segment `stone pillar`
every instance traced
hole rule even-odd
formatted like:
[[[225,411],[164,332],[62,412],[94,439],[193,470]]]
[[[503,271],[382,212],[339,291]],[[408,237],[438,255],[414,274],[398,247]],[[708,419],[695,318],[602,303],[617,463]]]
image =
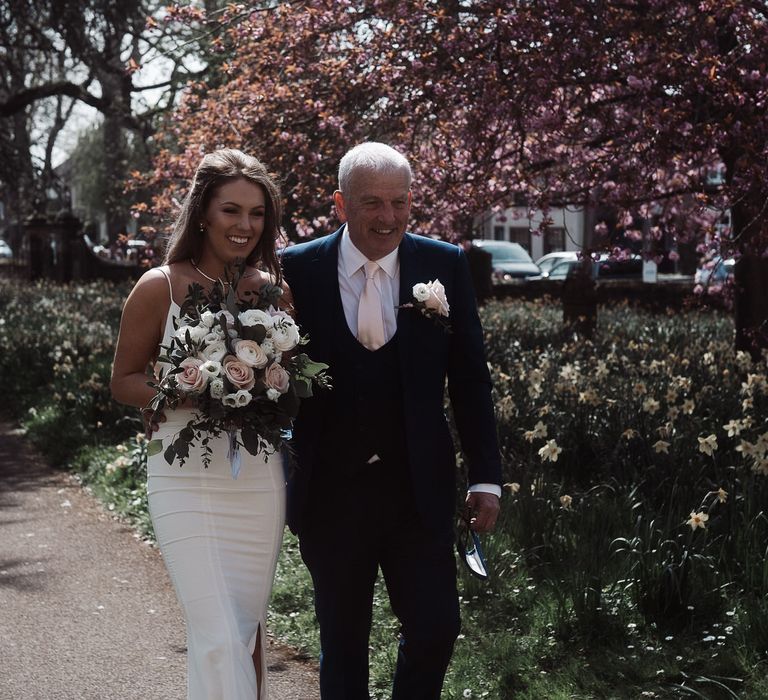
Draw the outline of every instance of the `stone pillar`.
[[[593,337],[596,326],[597,316],[597,294],[594,280],[591,273],[592,261],[587,255],[579,265],[573,267],[563,284],[562,298],[564,329],[569,333],[575,333],[588,338]]]
[[[63,211],[53,220],[35,214],[24,222],[24,263],[27,269],[27,276],[29,280],[50,279],[60,282],[70,282],[73,278],[74,258],[74,248],[80,224],[79,220],[68,211]]]

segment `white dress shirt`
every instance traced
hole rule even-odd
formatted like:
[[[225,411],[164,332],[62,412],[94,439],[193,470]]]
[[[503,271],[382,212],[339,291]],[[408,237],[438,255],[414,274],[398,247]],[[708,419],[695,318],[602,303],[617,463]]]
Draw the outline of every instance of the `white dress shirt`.
[[[344,226],[338,252],[338,278],[342,304],[347,324],[353,335],[357,338],[357,325],[359,301],[366,282],[364,266],[368,259],[352,242],[347,227]],[[385,339],[388,343],[395,334],[397,327],[397,311],[396,307],[399,303],[400,269],[398,248],[376,261],[381,269],[376,275],[383,306],[382,312],[384,324]],[[479,483],[470,486],[468,491],[490,493],[501,496],[501,488],[496,484]]]
[[[354,245],[345,226],[339,246],[338,261],[338,272],[340,293],[345,316],[349,328],[354,336],[358,337],[358,306],[366,281],[364,266],[368,259]],[[398,248],[385,257],[376,260],[381,269],[374,280],[380,291],[383,306],[382,311],[384,326],[385,342],[389,342],[395,334],[397,313],[396,306],[399,302],[400,270]]]

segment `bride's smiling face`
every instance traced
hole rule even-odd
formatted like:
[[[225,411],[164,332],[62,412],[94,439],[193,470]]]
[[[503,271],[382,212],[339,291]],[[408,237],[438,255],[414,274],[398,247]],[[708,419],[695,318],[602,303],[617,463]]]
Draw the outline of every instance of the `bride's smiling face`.
[[[207,252],[225,263],[233,262],[236,258],[246,259],[255,249],[263,233],[265,224],[266,200],[264,191],[260,186],[243,178],[240,178],[223,183],[213,194],[204,214],[203,222]]]

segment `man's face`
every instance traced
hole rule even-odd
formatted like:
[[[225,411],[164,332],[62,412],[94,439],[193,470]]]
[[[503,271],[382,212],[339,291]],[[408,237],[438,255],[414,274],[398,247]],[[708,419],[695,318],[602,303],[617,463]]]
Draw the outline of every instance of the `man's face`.
[[[352,174],[348,191],[345,195],[338,191],[334,192],[334,201],[342,222],[346,222],[352,242],[369,260],[377,260],[389,254],[397,248],[405,233],[410,212],[411,200],[407,174],[402,172],[387,174],[375,173],[370,171],[360,170]]]

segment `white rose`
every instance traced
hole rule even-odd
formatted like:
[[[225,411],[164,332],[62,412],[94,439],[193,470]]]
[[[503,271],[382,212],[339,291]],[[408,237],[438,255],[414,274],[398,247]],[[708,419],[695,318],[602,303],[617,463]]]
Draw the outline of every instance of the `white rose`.
[[[416,301],[420,302],[424,302],[428,299],[430,295],[430,291],[428,286],[424,283],[418,283],[412,287],[412,294]]]
[[[202,364],[199,369],[202,374],[206,376],[209,381],[220,376],[222,371],[222,366],[220,362],[215,360],[208,360]]]
[[[203,325],[210,329],[214,326],[216,319],[214,315],[210,310],[206,310],[201,316],[201,321]]]
[[[175,333],[175,337],[184,342],[186,342],[186,336],[188,332],[191,340],[194,343],[200,342],[208,332],[208,330],[204,325],[192,326],[185,325],[180,327]]]
[[[269,335],[276,351],[281,352],[289,351],[298,345],[300,338],[299,330],[294,321],[290,318],[277,319],[275,326]]]
[[[281,393],[275,389],[269,388],[266,392],[267,399],[277,402],[281,395]]]
[[[217,321],[223,317],[226,321],[227,325],[230,327],[234,326],[235,319],[233,315],[229,311],[225,310],[221,310],[216,313],[215,317],[216,317]]]
[[[272,317],[267,312],[256,309],[249,309],[239,314],[239,320],[243,326],[248,326],[261,325],[267,329],[272,327],[273,323]]]
[[[224,339],[224,333],[220,328],[216,328],[211,330],[208,334],[203,337],[202,341],[204,344],[208,344],[216,342]]]
[[[444,287],[437,278],[434,282],[430,282],[426,285],[429,290],[429,297],[424,301],[426,308],[434,310],[440,315],[445,316],[449,316],[449,307],[446,296]]]
[[[252,396],[249,391],[241,389],[234,393],[226,394],[222,399],[222,403],[226,406],[236,408],[245,406],[252,401]]]
[[[285,311],[280,309],[276,309],[275,307],[271,306],[268,311],[270,315],[273,319],[286,318],[291,318],[289,314]]]
[[[267,356],[269,358],[273,358],[275,355],[275,348],[271,338],[267,337],[262,342],[260,346],[262,350]]]
[[[265,367],[269,359],[263,349],[259,344],[251,340],[238,340],[233,345],[237,358],[250,367],[261,368]]]
[[[212,380],[209,385],[209,389],[211,397],[219,400],[223,398],[225,394],[225,387],[223,379],[218,378]]]
[[[227,353],[226,345],[223,340],[216,340],[213,342],[209,343],[201,350],[200,354],[207,360],[211,360],[220,363],[221,361]]]

